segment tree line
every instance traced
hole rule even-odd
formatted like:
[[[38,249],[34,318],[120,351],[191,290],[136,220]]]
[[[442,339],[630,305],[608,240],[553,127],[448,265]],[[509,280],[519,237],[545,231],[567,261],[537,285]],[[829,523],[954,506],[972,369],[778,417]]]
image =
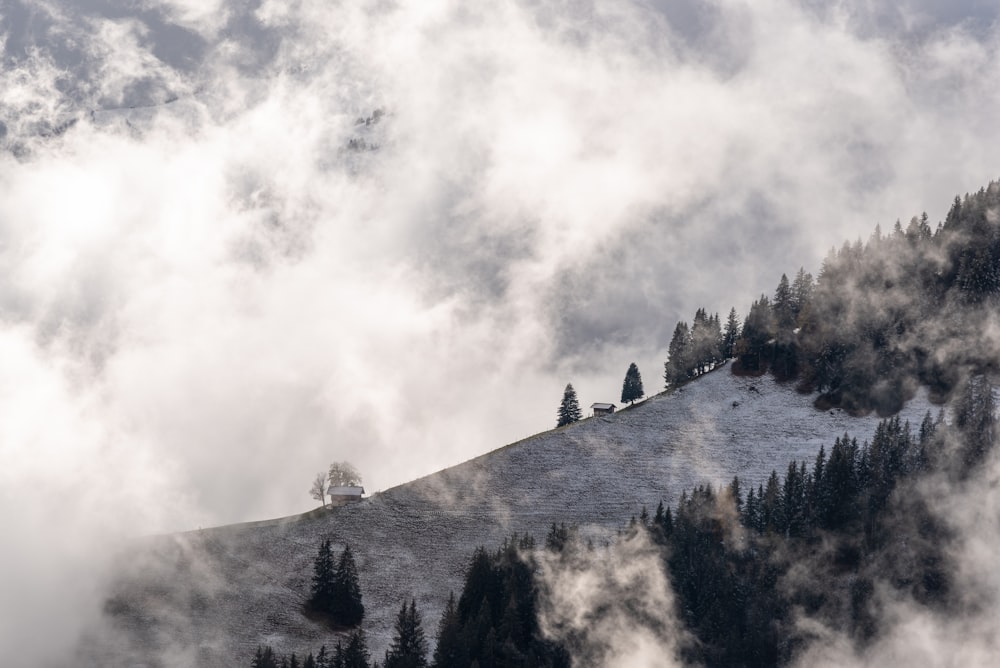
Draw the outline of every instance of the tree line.
[[[955,198],[945,219],[932,230],[926,213],[912,219],[905,228],[898,220],[888,235],[877,226],[867,243],[859,240],[829,251],[815,280],[801,267],[792,281],[783,273],[772,296],[763,293],[749,308],[741,324],[733,307],[725,323],[699,308],[692,324],[678,322],[669,345],[663,375],[668,387],[699,375],[725,359],[734,358],[733,373],[755,375],[771,372],[777,380],[795,380],[801,392],[819,391],[818,407],[839,406],[857,415],[875,410],[883,415],[895,414],[920,384],[929,387],[935,400],[947,400],[966,373],[997,369],[997,349],[988,334],[992,316],[1000,302],[1000,227],[992,220],[1000,205],[1000,182],[993,182],[975,193]],[[953,345],[960,339],[967,345]]]

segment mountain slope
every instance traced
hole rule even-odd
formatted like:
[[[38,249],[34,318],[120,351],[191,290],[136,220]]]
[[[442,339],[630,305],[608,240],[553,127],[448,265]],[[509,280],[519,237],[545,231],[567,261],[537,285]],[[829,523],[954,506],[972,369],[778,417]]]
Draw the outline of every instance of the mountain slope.
[[[467,558],[477,545],[495,546],[512,532],[528,532],[541,541],[553,521],[615,529],[646,504],[674,503],[681,491],[701,482],[727,483],[735,473],[755,485],[792,459],[809,458],[845,431],[861,439],[871,436],[877,416],[854,418],[839,410],[819,411],[812,407],[814,396],[800,394],[767,378],[740,378],[723,368],[684,386],[609,417],[594,418],[525,439],[462,464],[381,493],[353,506],[267,522],[251,523],[150,539],[122,557],[122,574],[107,607],[111,630],[95,630],[83,647],[89,661],[135,665],[246,665],[257,644],[270,643],[280,652],[303,652],[336,642],[336,636],[301,615],[320,538],[330,537],[338,550],[348,542],[357,557],[366,612],[364,625],[374,657],[379,658],[390,640],[393,620],[403,598],[416,597],[428,633],[432,636],[449,591],[459,591]],[[923,391],[903,409],[902,416],[916,426],[931,407]]]

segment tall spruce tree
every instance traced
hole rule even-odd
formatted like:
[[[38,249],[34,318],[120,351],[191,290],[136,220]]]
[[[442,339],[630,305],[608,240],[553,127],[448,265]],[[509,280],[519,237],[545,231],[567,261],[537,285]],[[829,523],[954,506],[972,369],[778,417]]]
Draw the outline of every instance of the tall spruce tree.
[[[794,328],[796,319],[795,302],[790,284],[786,274],[783,273],[776,289],[772,306],[775,325],[779,331],[789,330]]]
[[[632,403],[636,400],[642,398],[644,391],[642,383],[641,376],[636,364],[633,361],[628,368],[623,384],[621,399],[623,403],[627,402]]]
[[[804,311],[811,301],[814,283],[812,275],[800,267],[791,288],[792,303],[792,307],[794,315],[797,321],[800,314]]]
[[[449,597],[445,610],[439,623],[436,645],[433,656],[433,665],[437,668],[465,668],[469,663],[462,637],[462,625],[459,616],[454,593],[452,592]]]
[[[427,668],[427,641],[422,627],[420,615],[415,608],[415,599],[408,605],[404,602],[395,622],[394,636],[390,649],[386,651],[383,668]]]
[[[330,540],[325,538],[321,542],[317,556],[314,562],[314,571],[310,596],[307,602],[307,608],[314,611],[328,614],[333,613],[338,592],[336,590],[336,575]]]
[[[334,598],[331,613],[336,621],[345,626],[355,626],[360,623],[364,615],[364,609],[355,561],[349,545],[346,545],[339,558],[333,581],[333,588]]]
[[[668,385],[673,385],[687,378],[692,367],[691,352],[691,339],[690,330],[686,322],[681,321],[677,323],[670,343],[668,347],[668,359],[665,363],[664,381]]]
[[[737,315],[735,307],[732,307],[726,323],[721,345],[723,358],[728,359],[732,358],[734,354],[734,348],[737,340],[739,339],[741,326]]]
[[[349,637],[346,647],[343,648],[340,666],[344,668],[370,668],[369,660],[370,656],[367,646],[366,637],[364,631],[360,628],[353,631]]]
[[[567,384],[558,413],[557,427],[561,427],[580,420],[582,415],[577,396],[572,384]]]

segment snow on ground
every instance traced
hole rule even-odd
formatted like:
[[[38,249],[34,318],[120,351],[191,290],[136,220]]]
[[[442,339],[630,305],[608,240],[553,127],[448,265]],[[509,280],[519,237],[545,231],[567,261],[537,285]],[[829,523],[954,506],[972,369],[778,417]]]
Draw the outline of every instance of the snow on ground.
[[[83,647],[89,660],[104,665],[189,665],[212,666],[246,665],[258,644],[270,643],[279,652],[305,652],[336,643],[336,636],[306,619],[300,611],[309,588],[313,560],[322,537],[330,537],[337,552],[348,542],[357,558],[366,613],[364,624],[373,658],[380,658],[390,641],[393,620],[403,600],[415,597],[429,637],[433,637],[449,591],[459,592],[466,563],[475,546],[497,547],[511,532],[530,533],[541,543],[552,522],[619,528],[646,505],[652,510],[660,499],[672,505],[682,491],[700,483],[727,484],[734,474],[756,486],[775,468],[782,474],[790,459],[813,459],[820,446],[847,432],[861,440],[871,437],[879,417],[854,418],[839,410],[819,411],[811,405],[816,395],[802,395],[770,378],[739,378],[723,367],[669,394],[661,394],[624,411],[539,434],[456,466],[378,494],[355,505],[278,520],[250,523],[150,539],[122,557],[122,574],[106,609],[114,631],[95,631]],[[937,413],[922,390],[901,413],[916,429],[927,410]]]

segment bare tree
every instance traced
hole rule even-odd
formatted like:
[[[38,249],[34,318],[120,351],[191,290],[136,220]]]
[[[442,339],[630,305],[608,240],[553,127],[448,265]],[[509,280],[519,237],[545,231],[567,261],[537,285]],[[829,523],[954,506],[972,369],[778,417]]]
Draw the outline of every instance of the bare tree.
[[[322,472],[318,472],[312,484],[310,492],[313,499],[320,500],[324,508],[326,506],[325,497],[326,488],[325,484],[326,480],[326,476]]]
[[[332,463],[329,469],[327,478],[331,487],[338,486],[360,486],[362,482],[361,475],[353,465],[346,461]]]

